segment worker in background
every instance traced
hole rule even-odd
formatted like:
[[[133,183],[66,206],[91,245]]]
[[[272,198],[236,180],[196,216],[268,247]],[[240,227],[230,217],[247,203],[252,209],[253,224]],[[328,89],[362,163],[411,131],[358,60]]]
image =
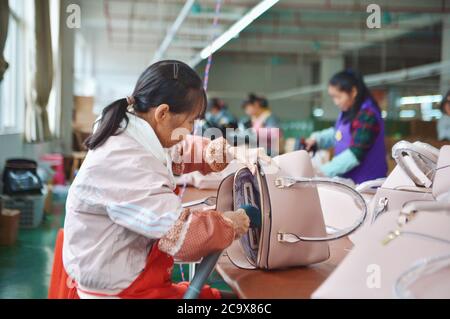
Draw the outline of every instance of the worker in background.
[[[322,149],[334,147],[334,157],[331,161],[320,167],[318,173],[330,177],[340,177],[352,179],[357,184],[370,180],[385,177],[387,172],[386,153],[384,139],[384,125],[380,108],[363,81],[362,76],[356,72],[349,70],[336,73],[329,81],[328,92],[332,99],[339,109],[340,113],[334,127],[313,133],[306,141],[306,149],[310,150],[315,147]]]
[[[227,129],[237,129],[237,121],[233,114],[229,111],[227,106],[224,101],[218,98],[212,98],[208,103],[207,112],[206,110],[204,128],[217,128],[222,132],[222,136],[225,137]]]
[[[440,108],[442,113],[442,117],[439,120],[437,126],[438,139],[441,140],[450,140],[450,89],[443,98],[441,102]]]
[[[279,120],[272,113],[267,99],[261,96],[251,93],[243,103],[242,106],[248,118],[239,123],[239,127],[240,131],[248,135],[249,144],[257,143],[259,147],[264,147],[266,150],[268,155],[275,156],[281,153],[282,139],[282,132]]]

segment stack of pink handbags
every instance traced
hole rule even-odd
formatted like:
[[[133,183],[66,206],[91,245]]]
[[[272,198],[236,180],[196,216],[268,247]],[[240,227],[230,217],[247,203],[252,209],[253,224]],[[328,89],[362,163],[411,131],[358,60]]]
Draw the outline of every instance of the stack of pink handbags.
[[[421,143],[410,143],[402,141],[393,147],[393,156],[398,165],[377,191],[369,206],[369,216],[364,225],[352,237],[355,246],[343,261],[330,276],[312,295],[316,298],[450,298],[450,146],[445,146],[438,150]]]
[[[412,143],[405,141],[400,141],[392,148],[392,156],[398,164],[389,176],[384,180],[378,180],[381,184],[376,186],[380,186],[373,197],[370,201],[368,207],[369,213],[364,227],[361,227],[352,237],[352,241],[357,241],[359,234],[364,233],[365,227],[374,223],[376,219],[387,211],[399,210],[404,204],[411,201],[425,200],[435,200],[432,191],[432,186],[439,154],[439,150],[430,145],[419,142]],[[364,185],[360,185],[356,190],[363,192]],[[371,184],[371,181],[366,184]]]

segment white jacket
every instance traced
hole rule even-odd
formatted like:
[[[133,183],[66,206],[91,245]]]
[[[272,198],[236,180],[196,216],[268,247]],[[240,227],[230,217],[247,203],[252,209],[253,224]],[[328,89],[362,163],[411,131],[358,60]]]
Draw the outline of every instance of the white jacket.
[[[172,256],[188,260],[203,256],[212,251],[222,249],[230,245],[234,237],[234,231],[232,223],[217,212],[183,212],[180,199],[174,192],[176,186],[173,178],[171,157],[168,150],[163,148],[150,125],[145,121],[134,115],[129,115],[130,121],[123,133],[109,138],[103,145],[89,152],[69,191],[66,206],[66,216],[64,228],[63,262],[66,271],[84,291],[112,294],[116,294],[128,287],[144,268],[150,248],[158,239],[160,249]],[[189,236],[196,233],[205,234],[201,236]],[[184,155],[189,155],[186,149]]]

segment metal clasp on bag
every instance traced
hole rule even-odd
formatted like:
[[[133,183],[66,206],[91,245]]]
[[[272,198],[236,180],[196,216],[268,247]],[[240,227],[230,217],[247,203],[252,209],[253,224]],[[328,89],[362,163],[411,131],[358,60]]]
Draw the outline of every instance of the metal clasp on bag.
[[[397,223],[399,227],[403,226],[412,220],[417,214],[418,210],[416,207],[412,206],[413,207],[406,205],[400,210],[398,220],[397,218]]]
[[[286,177],[278,177],[274,182],[276,187],[280,189],[291,187],[292,185],[296,184],[297,181],[295,179]]]
[[[383,240],[381,244],[386,245],[401,235],[401,228],[413,219],[416,215],[418,211],[418,209],[414,207],[415,206],[411,207],[406,206],[401,209],[397,221],[397,229],[389,232]]]
[[[300,241],[302,241],[302,237],[300,237],[294,234],[290,233],[286,233],[279,231],[277,234],[277,238],[278,242],[292,243],[296,243]]]
[[[389,201],[387,197],[383,197],[381,198],[380,198],[378,203],[376,209],[373,214],[371,223],[373,224],[380,215],[386,211]]]

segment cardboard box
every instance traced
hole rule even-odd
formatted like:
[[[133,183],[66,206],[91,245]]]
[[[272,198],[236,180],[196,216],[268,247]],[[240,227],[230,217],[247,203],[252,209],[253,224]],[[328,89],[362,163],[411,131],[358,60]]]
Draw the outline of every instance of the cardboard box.
[[[97,117],[93,111],[94,105],[94,97],[88,96],[74,96],[74,105],[73,122],[73,126],[74,130],[84,133],[92,133],[94,123]]]
[[[19,226],[20,214],[20,210],[16,210],[2,209],[0,215],[0,245],[5,246],[9,246],[15,244],[17,238]]]

